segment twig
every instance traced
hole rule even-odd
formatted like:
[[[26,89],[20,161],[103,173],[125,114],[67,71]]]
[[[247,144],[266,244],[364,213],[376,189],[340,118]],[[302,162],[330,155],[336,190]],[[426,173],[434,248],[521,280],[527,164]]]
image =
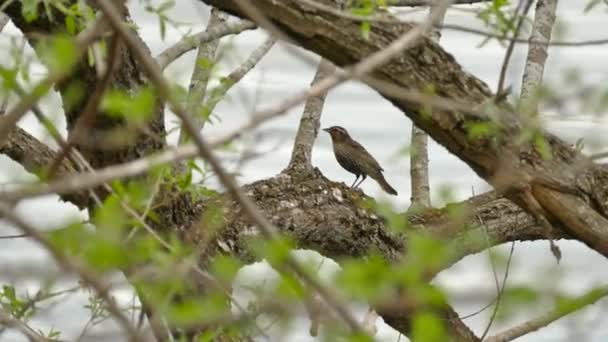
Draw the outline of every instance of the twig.
[[[511,57],[514,49],[515,43],[512,39],[507,48],[501,67],[499,79],[496,94],[502,94],[504,89],[504,85],[506,77],[506,72],[508,68]],[[518,6],[518,10],[525,1],[526,1],[524,8],[521,14],[517,19],[518,20],[516,26],[514,33],[514,37],[518,37],[521,30],[526,17],[530,9],[533,2],[532,0],[520,0]],[[516,15],[520,12],[516,9]]]
[[[391,7],[410,7],[436,5],[442,2],[440,0],[389,0],[387,5]],[[467,5],[479,3],[489,2],[492,0],[453,0],[451,5],[458,5],[465,4]]]
[[[497,334],[486,339],[486,342],[507,342],[535,331],[547,326],[552,323],[562,318],[587,306],[595,303],[608,295],[608,286],[596,288],[579,297],[564,302],[559,304],[552,310],[534,319],[528,321]]]
[[[48,340],[43,336],[38,333],[33,329],[23,322],[17,319],[13,318],[10,314],[6,312],[0,307],[0,324],[12,327],[18,330],[30,340],[28,341],[37,342],[47,342]]]
[[[13,223],[26,234],[48,251],[58,264],[65,270],[77,273],[83,281],[93,288],[98,296],[103,299],[107,306],[107,309],[123,328],[129,337],[130,341],[139,341],[140,339],[138,332],[111,297],[109,293],[110,286],[95,273],[76,262],[54,247],[47,237],[40,233],[37,229],[30,225],[15,214],[10,205],[0,201],[0,214]]]
[[[215,57],[219,43],[218,39],[205,43],[201,43],[198,49],[196,58],[194,62],[194,68],[188,89],[187,104],[188,111],[192,113],[199,113],[203,107],[204,102],[210,77],[214,68],[216,62]],[[220,25],[225,24],[226,19],[217,8],[212,8],[209,20],[205,32],[206,33]],[[182,126],[179,133],[178,144],[186,143],[187,137]],[[200,116],[196,116],[199,131],[203,129],[205,122]]]
[[[299,0],[310,6],[342,18],[348,19],[356,22],[393,24],[410,25],[394,17],[387,17],[384,15],[377,15],[365,16],[353,14],[349,12],[336,9],[313,0]],[[444,24],[435,26],[440,29],[458,31],[482,36],[488,38],[493,38],[501,41],[505,40],[517,44],[544,44],[543,40],[533,40],[521,38],[517,36],[507,36],[506,33],[501,34],[456,24]],[[608,44],[608,38],[596,39],[572,41],[550,41],[547,46],[564,47],[576,47],[602,45]]]
[[[484,331],[479,340],[482,342],[489,331],[497,315],[501,299],[505,289],[510,269],[510,267],[514,250],[515,240],[511,245],[510,253],[508,258],[504,275],[500,290],[496,298],[496,303],[493,312],[489,321]]]
[[[191,113],[200,114],[204,116],[200,118],[199,127],[202,129],[209,116],[213,111],[218,103],[225,97],[226,93],[246,75],[261,60],[274,45],[276,40],[273,38],[268,38],[257,48],[252,53],[244,62],[227,76],[220,80],[220,84],[216,88],[212,89],[207,99],[201,108],[204,112],[200,113],[197,111],[187,110]]]
[[[6,235],[0,236],[0,239],[14,239],[28,237],[28,235],[26,234],[16,234],[12,235]]]
[[[192,50],[201,45],[218,39],[227,35],[233,34],[237,34],[246,30],[251,30],[258,27],[255,23],[246,20],[242,20],[236,23],[224,23],[213,27],[213,28],[188,37],[185,37],[175,44],[156,56],[156,61],[161,69],[165,69],[172,62],[187,52]]]
[[[320,126],[320,120],[327,94],[325,91],[317,96],[312,96],[307,99],[300,121],[293,148],[288,168],[299,166],[306,168],[312,168],[311,161],[311,156],[314,142],[316,139]],[[317,70],[311,83],[311,87],[314,87],[320,80],[325,78],[336,70],[336,67],[329,61],[322,59],[319,63]]]

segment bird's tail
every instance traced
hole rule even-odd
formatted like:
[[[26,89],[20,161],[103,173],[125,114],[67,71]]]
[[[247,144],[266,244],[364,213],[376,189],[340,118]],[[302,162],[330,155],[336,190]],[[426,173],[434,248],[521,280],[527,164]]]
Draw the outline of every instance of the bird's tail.
[[[377,179],[376,180],[383,190],[388,193],[393,195],[397,195],[398,194],[396,190],[387,182],[382,173],[379,173],[379,175]]]

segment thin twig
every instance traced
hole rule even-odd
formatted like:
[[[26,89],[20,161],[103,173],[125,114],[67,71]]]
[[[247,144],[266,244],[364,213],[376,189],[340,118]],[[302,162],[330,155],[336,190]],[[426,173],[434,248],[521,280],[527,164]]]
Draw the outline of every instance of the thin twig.
[[[196,111],[189,110],[190,113],[201,114],[204,116],[200,118],[199,127],[202,129],[209,116],[212,114],[216,106],[225,96],[229,90],[251,71],[270,50],[274,45],[276,40],[273,38],[267,38],[260,46],[256,48],[242,64],[220,80],[220,85],[212,89],[202,107],[203,113],[199,113]]]
[[[497,89],[496,94],[503,94],[505,80],[506,78],[506,73],[514,49],[515,43],[512,39],[507,48],[501,67]],[[532,0],[520,0],[518,7],[516,11],[516,16],[519,12],[519,9],[524,2],[525,1],[524,9],[519,17],[516,17],[518,21],[517,22],[514,33],[514,37],[518,37],[521,30],[524,22],[533,2]]]
[[[47,342],[48,340],[43,336],[38,333],[33,329],[23,322],[17,319],[13,318],[10,314],[6,312],[0,307],[0,324],[7,326],[12,327],[18,330],[32,342]]]
[[[201,45],[218,39],[227,35],[233,34],[237,34],[246,30],[251,30],[257,28],[256,24],[246,20],[242,20],[236,23],[224,23],[216,26],[211,29],[201,32],[192,36],[184,37],[177,43],[165,50],[156,57],[156,61],[161,69],[165,69],[168,65],[187,52],[192,50]]]
[[[554,322],[589,305],[593,304],[607,296],[608,296],[608,286],[605,286],[596,288],[579,297],[569,300],[557,305],[554,309],[538,317],[506,330],[488,338],[485,342],[506,342],[511,341],[517,338],[545,327]]]
[[[372,23],[399,24],[410,26],[412,23],[405,22],[394,17],[388,17],[384,15],[373,15],[365,16],[353,14],[351,12],[339,10],[313,0],[299,0],[310,6],[339,17],[357,22]],[[544,44],[543,40],[528,39],[520,38],[516,35],[507,37],[506,33],[497,33],[456,24],[444,24],[436,26],[438,29],[457,31],[482,36],[486,38],[493,38],[502,41],[512,42],[516,44]],[[608,38],[602,38],[600,39],[581,40],[571,41],[550,41],[547,46],[564,47],[577,47],[603,45],[608,44]]]
[[[439,4],[443,0],[389,0],[387,6],[394,7],[409,7],[426,6],[430,6]],[[492,0],[454,0],[451,5],[467,5],[479,3],[489,2]]]
[[[496,298],[496,303],[493,312],[489,321],[484,331],[479,340],[482,342],[487,335],[492,325],[496,318],[498,311],[501,299],[505,289],[510,269],[510,267],[514,250],[515,241],[513,241],[511,245],[509,256],[507,262],[505,271],[500,290]]]
[[[108,310],[126,332],[130,341],[139,341],[140,339],[138,332],[111,297],[109,292],[110,287],[105,281],[92,271],[71,259],[55,247],[46,236],[41,233],[35,228],[16,215],[12,207],[4,202],[0,202],[0,214],[13,223],[33,240],[42,246],[62,268],[68,271],[74,272],[80,276],[83,281],[94,289],[97,295],[104,300]]]

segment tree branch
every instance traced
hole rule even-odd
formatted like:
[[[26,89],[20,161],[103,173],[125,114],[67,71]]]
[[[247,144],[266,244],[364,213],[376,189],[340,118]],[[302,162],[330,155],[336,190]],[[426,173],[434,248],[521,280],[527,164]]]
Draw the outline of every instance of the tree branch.
[[[194,64],[194,68],[190,82],[187,100],[187,108],[189,112],[198,114],[203,107],[210,76],[214,68],[216,62],[215,57],[219,42],[219,38],[206,43],[202,43],[198,48],[197,55]],[[218,10],[214,8],[211,11],[210,18],[205,31],[207,34],[218,26],[226,23],[226,17]],[[196,115],[195,117],[199,131],[203,129],[206,119]],[[182,126],[177,143],[182,144],[187,141],[187,137]]]
[[[428,138],[425,132],[412,123],[411,133],[410,156],[410,172],[411,194],[411,200],[410,209],[414,209],[427,208],[431,206],[430,195],[429,172],[428,143]],[[435,18],[430,34],[431,38],[438,43],[441,36],[440,26],[443,22],[447,9],[443,6],[432,5],[430,9],[429,15]]]
[[[246,30],[251,30],[257,28],[255,24],[249,21],[242,20],[236,23],[223,23],[189,37],[185,37],[175,44],[156,56],[156,61],[161,69],[165,69],[171,63],[184,54],[202,45],[218,39],[225,36],[233,34],[237,34]]]
[[[412,7],[423,6],[436,5],[442,2],[440,0],[388,0],[388,6],[395,7]],[[472,4],[488,2],[492,0],[453,0],[451,5]]]
[[[593,289],[584,295],[577,298],[564,300],[562,303],[558,303],[554,309],[532,320],[525,322],[520,325],[510,328],[502,332],[490,337],[485,340],[487,342],[508,342],[547,326],[552,323],[562,318],[587,306],[593,304],[607,296],[608,296],[608,287],[605,286]]]
[[[295,139],[290,161],[287,168],[300,167],[308,170],[312,170],[311,157],[312,151],[320,126],[320,120],[324,105],[327,92],[324,92],[315,96],[308,97],[300,121]],[[322,79],[326,78],[335,71],[335,66],[323,58],[319,63],[317,70],[311,83],[312,88]]]
[[[559,223],[568,233],[608,257],[608,221],[582,193],[592,195],[595,191],[590,187],[593,177],[603,177],[605,170],[592,167],[588,159],[565,142],[539,129],[535,135],[543,141],[552,158],[545,158],[532,141],[522,139],[526,130],[518,116],[502,102],[497,109],[498,115],[488,115],[489,111],[472,116],[471,109],[486,107],[494,97],[485,83],[463,70],[452,57],[429,39],[423,37],[415,46],[400,53],[398,58],[394,58],[376,69],[367,76],[404,89],[427,89],[429,84],[434,86],[435,93],[454,100],[458,99],[469,104],[469,110],[464,112],[452,110],[433,110],[429,115],[427,106],[390,95],[383,87],[374,86],[377,91],[405,113],[416,124],[447,149],[469,165],[477,174],[531,213],[538,213],[529,200],[533,196],[553,225]],[[406,33],[417,29],[411,24],[372,24],[368,36],[362,37],[358,23],[294,0],[258,0],[255,5],[295,41],[302,46],[343,67],[364,60],[373,53],[383,50]],[[246,15],[235,0],[204,0],[204,2],[241,16]],[[498,129],[498,141],[495,135],[470,137],[470,125],[489,125]],[[321,3],[335,5],[335,0],[320,0]],[[582,172],[587,182],[577,182]],[[606,202],[602,195],[600,202]]]
[[[538,105],[537,90],[542,84],[543,74],[546,60],[548,56],[548,45],[551,39],[557,5],[557,0],[538,0],[536,8],[534,22],[530,36],[530,41],[523,78],[521,90],[521,100],[523,104],[524,113],[530,113],[535,117],[538,112]]]

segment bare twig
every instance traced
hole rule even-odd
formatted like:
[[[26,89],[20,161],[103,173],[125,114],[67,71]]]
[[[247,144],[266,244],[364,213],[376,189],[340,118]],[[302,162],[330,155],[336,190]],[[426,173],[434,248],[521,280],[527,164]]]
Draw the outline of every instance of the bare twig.
[[[302,0],[300,1],[315,8],[337,16],[357,22],[396,24],[404,24],[404,22],[394,17],[388,17],[384,15],[357,15],[350,12],[336,9],[313,0]],[[531,43],[544,44],[543,40],[534,40],[519,38],[518,35],[508,36],[504,33],[497,33],[456,24],[444,24],[436,26],[440,29],[458,31],[496,39],[500,41],[506,41],[518,44],[529,44]],[[603,45],[608,44],[608,38],[581,40],[567,41],[552,41],[548,43],[549,46],[562,47],[577,47]]]
[[[587,306],[595,303],[608,295],[608,287],[606,286],[593,289],[584,295],[571,300],[567,300],[559,304],[552,310],[538,317],[506,330],[493,336],[489,337],[484,341],[488,342],[507,342],[535,331],[547,326],[552,323],[562,318]]]
[[[93,288],[98,296],[104,300],[108,310],[123,328],[129,337],[130,341],[136,341],[140,340],[138,332],[129,320],[111,297],[109,291],[110,287],[105,281],[92,271],[73,260],[67,256],[61,251],[54,247],[47,237],[42,234],[35,228],[17,216],[11,206],[4,202],[0,202],[0,214],[13,223],[33,240],[42,246],[47,251],[48,251],[58,264],[64,269],[78,274],[84,282]]]
[[[424,6],[435,5],[439,4],[443,0],[388,0],[388,6],[395,7],[411,7]],[[479,3],[488,2],[492,0],[454,0],[451,4],[456,5],[466,4],[466,5]]]
[[[216,88],[212,89],[207,99],[202,107],[203,111],[201,121],[201,127],[203,127],[209,116],[213,111],[218,103],[224,98],[227,92],[255,67],[258,63],[268,52],[274,45],[276,40],[273,38],[267,38],[260,46],[255,49],[245,61],[225,77],[220,80],[220,84]],[[198,113],[190,111],[189,112],[198,114]]]
[[[201,45],[218,39],[227,35],[233,34],[237,34],[246,30],[254,29],[257,27],[253,22],[242,20],[236,23],[223,23],[203,32],[184,38],[158,55],[157,55],[156,60],[161,69],[165,69],[172,62],[187,52],[192,50]]]
[[[325,92],[315,96],[309,97],[306,102],[295,139],[290,162],[288,168],[299,166],[306,168],[312,168],[311,157],[314,142],[316,139],[320,126],[320,120],[324,105],[327,93]],[[319,81],[335,71],[335,66],[329,61],[322,59],[319,63],[316,73],[311,83],[311,87],[314,87]]]
[[[488,333],[497,315],[501,299],[505,289],[510,269],[510,267],[514,250],[515,242],[512,242],[511,247],[506,265],[505,271],[502,282],[501,287],[497,295],[493,312],[489,321],[485,328],[483,333],[479,340],[483,341],[485,337]]]
[[[45,337],[41,335],[33,329],[23,322],[17,319],[13,318],[10,314],[6,312],[0,307],[0,325],[12,327],[18,330],[32,342],[44,342],[49,341]]]
[[[198,48],[197,55],[194,64],[194,69],[191,78],[188,92],[187,103],[187,108],[190,113],[198,113],[202,110],[210,77],[215,65],[215,56],[219,43],[219,39],[214,40],[206,43],[202,43]],[[208,24],[205,33],[207,33],[218,26],[226,23],[226,17],[217,8],[212,8]],[[203,129],[206,120],[198,115],[195,116],[199,131]],[[182,144],[186,142],[187,136],[182,128],[179,135],[178,143]]]
[[[510,59],[514,50],[515,42],[511,40],[507,48],[501,67],[499,79],[496,94],[502,94],[504,89],[504,85],[506,77],[506,73],[509,65]],[[525,3],[522,13],[516,18],[517,22],[514,33],[514,37],[518,37],[521,30],[524,22],[533,2],[532,0],[520,0],[518,7],[516,11],[516,16],[519,12],[519,8]]]

